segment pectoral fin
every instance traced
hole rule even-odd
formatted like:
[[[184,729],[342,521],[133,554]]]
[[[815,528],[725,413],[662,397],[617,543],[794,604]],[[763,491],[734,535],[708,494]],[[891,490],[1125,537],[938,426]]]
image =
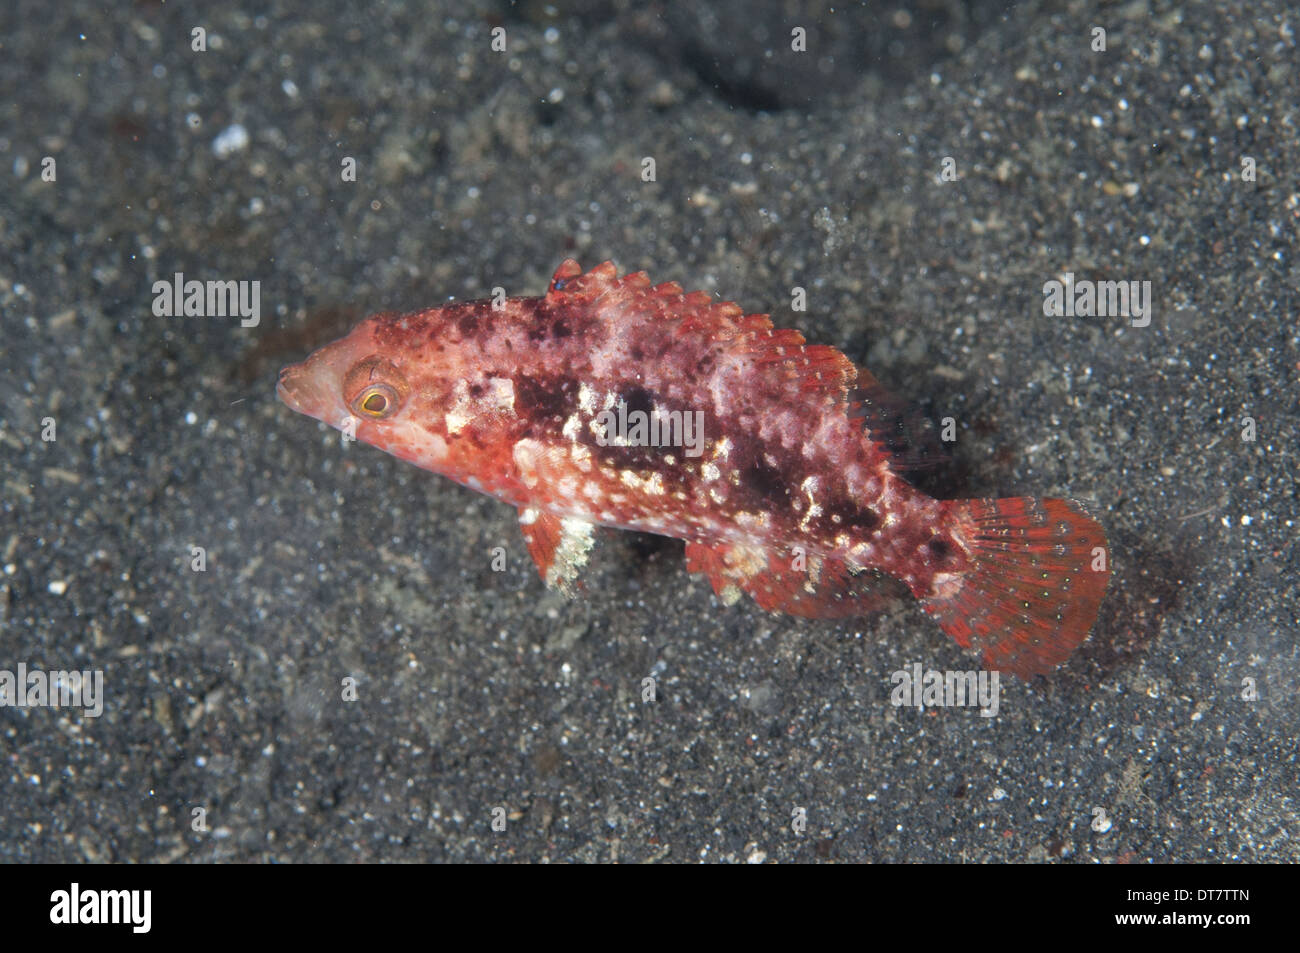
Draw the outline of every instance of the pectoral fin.
[[[594,541],[595,523],[575,517],[560,517],[536,508],[528,507],[519,509],[520,526],[529,552],[537,566],[540,574],[548,587],[557,588],[566,595],[573,595],[581,568],[587,563]]]

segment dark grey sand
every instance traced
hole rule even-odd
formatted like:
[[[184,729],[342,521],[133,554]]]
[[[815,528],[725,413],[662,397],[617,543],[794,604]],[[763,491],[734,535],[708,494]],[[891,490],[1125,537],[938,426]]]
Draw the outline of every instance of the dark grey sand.
[[[401,4],[366,12],[347,5],[6,4],[0,15],[0,628],[0,667],[103,671],[104,713],[0,707],[0,858],[9,861],[1001,861],[1126,862],[1298,860],[1297,442],[1300,15],[1283,3],[1137,3],[926,4],[786,14],[786,3],[726,3],[707,15],[637,3]],[[547,592],[529,563],[512,509],[338,436],[275,400],[275,373],[374,310],[419,308],[486,293],[537,294],[566,255],[705,289],[841,349],[936,420],[950,415],[959,429],[951,466],[925,480],[943,495],[1069,495],[1092,500],[1111,537],[1116,573],[1094,637],[1057,675],[1028,684],[1005,680],[998,714],[891,706],[890,675],[904,666],[979,668],[911,601],[876,619],[812,622],[719,603],[671,539],[608,533],[575,602]],[[152,284],[179,271],[191,278],[260,282],[261,320],[154,316]],[[1044,316],[1042,285],[1069,272],[1090,280],[1150,281],[1151,318]],[[791,311],[791,287],[807,289],[808,311]],[[807,28],[807,53],[789,49],[796,26]],[[657,702],[642,703],[643,678],[657,678]],[[191,571],[191,546],[206,550],[206,572]],[[202,26],[208,51],[191,51],[191,29]]]

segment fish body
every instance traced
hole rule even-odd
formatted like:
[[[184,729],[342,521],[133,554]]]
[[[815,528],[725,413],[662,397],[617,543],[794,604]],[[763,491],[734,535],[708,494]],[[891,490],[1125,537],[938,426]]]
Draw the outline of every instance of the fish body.
[[[557,268],[546,295],[459,303],[411,314],[378,314],[280,374],[278,394],[289,405],[386,452],[516,506],[527,546],[548,585],[571,591],[586,563],[599,525],[684,539],[688,570],[703,573],[726,603],[747,592],[765,609],[812,617],[854,616],[878,609],[905,587],[962,646],[983,649],[986,665],[1024,676],[1050,671],[1089,634],[1110,574],[1104,531],[1075,500],[1025,498],[943,501],[928,496],[902,478],[899,456],[888,448],[876,381],[832,347],[806,344],[798,331],[775,329],[768,318],[670,283],[653,285],[643,272],[622,276],[607,262],[585,273],[571,258]]]

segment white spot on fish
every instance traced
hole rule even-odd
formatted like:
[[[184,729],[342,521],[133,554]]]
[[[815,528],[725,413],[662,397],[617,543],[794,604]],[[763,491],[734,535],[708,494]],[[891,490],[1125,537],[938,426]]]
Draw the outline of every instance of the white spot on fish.
[[[512,457],[519,471],[520,477],[526,486],[530,488],[534,487],[538,484],[537,464],[545,448],[538,440],[526,438],[517,442],[512,449]]]
[[[571,447],[570,452],[575,464],[579,470],[585,473],[589,472],[592,468],[592,454],[588,447],[579,444],[575,444]]]

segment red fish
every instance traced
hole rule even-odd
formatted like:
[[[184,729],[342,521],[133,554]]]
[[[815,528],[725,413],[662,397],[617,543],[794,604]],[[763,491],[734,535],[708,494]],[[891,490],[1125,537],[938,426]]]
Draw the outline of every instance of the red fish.
[[[597,525],[683,538],[689,571],[704,573],[724,603],[749,593],[763,609],[811,617],[857,616],[880,608],[901,583],[961,646],[980,648],[987,666],[1026,677],[1053,669],[1087,637],[1109,579],[1105,532],[1075,500],[1027,498],[937,501],[907,483],[889,446],[874,380],[831,346],[807,345],[798,331],[775,329],[768,317],[670,283],[653,285],[643,272],[619,276],[609,261],[586,273],[571,258],[557,268],[546,295],[459,303],[410,314],[379,313],[279,375],[278,394],[286,404],[384,451],[516,506],[530,554],[548,585],[570,591],[589,557]]]

